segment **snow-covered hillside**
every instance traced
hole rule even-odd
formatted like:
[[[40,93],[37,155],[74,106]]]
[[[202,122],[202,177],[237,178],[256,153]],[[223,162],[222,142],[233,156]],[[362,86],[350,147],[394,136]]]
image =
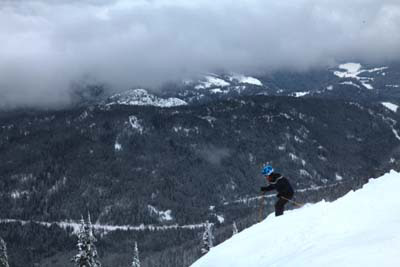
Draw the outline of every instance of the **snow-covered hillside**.
[[[345,79],[352,79],[360,82],[365,88],[370,89],[370,90],[375,88],[370,84],[374,79],[374,78],[366,76],[360,76],[361,74],[372,73],[378,73],[381,75],[385,76],[387,74],[383,71],[389,68],[387,67],[381,67],[369,69],[363,69],[361,64],[359,63],[345,63],[347,64],[343,64],[339,65],[339,67],[340,71],[334,71],[334,75],[335,75],[340,78]],[[356,84],[351,81],[347,81],[340,84],[345,84],[352,85],[359,88],[359,85]]]
[[[170,98],[166,99],[160,98],[154,95],[149,93],[146,89],[132,89],[112,96],[107,100],[106,106],[115,105],[122,105],[145,106],[169,107],[171,107],[186,105],[188,104],[184,101],[177,98]]]
[[[351,192],[334,202],[328,203],[324,201],[295,210],[286,212],[284,216],[278,217],[270,215],[262,222],[251,227],[234,236],[218,246],[211,249],[211,251],[194,263],[192,267],[233,266],[260,267],[290,267],[295,266],[299,267],[360,266],[400,266],[400,259],[398,255],[400,248],[400,201],[398,197],[398,188],[400,188],[400,173],[393,171],[377,179],[372,179],[361,189],[355,192]]]

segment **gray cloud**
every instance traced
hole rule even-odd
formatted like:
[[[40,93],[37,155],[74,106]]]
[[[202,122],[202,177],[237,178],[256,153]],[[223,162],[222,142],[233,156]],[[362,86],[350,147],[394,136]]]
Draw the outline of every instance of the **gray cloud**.
[[[400,4],[398,0],[302,0],[280,1],[250,0],[245,1],[215,0],[139,0],[135,1],[119,0],[98,1],[90,0],[38,0],[0,1],[0,106],[32,104],[45,105],[60,105],[69,101],[70,83],[84,79],[107,83],[118,91],[133,86],[156,86],[164,81],[188,77],[195,74],[221,69],[247,73],[287,68],[302,70],[312,67],[330,65],[342,60],[353,59],[376,62],[400,58]]]

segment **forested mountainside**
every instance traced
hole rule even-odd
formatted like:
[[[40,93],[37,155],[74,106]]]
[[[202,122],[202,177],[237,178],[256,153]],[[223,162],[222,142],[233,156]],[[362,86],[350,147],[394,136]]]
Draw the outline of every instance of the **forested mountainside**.
[[[380,104],[366,104],[343,100],[257,95],[195,105],[183,105],[167,108],[151,106],[132,106],[115,103],[57,111],[12,111],[2,113],[0,120],[1,141],[0,194],[2,220],[9,219],[42,222],[79,221],[81,215],[89,212],[94,222],[109,225],[187,225],[200,224],[208,220],[223,228],[233,221],[252,216],[255,211],[245,200],[259,195],[259,186],[265,183],[259,171],[262,164],[268,161],[292,181],[301,201],[308,197],[307,190],[314,189],[310,194],[316,196],[319,189],[338,186],[341,194],[363,183],[366,177],[377,175],[397,166],[399,157],[398,114]],[[166,234],[155,242],[154,235],[160,237],[164,234],[152,232],[136,232],[145,249],[144,255],[151,256],[170,250],[167,266],[181,266],[172,258],[171,249],[182,251],[196,250],[196,238],[198,230],[174,230],[181,234]],[[18,266],[52,257],[57,253],[72,254],[74,237],[70,230],[62,234],[46,237],[63,239],[49,242],[70,244],[53,251],[36,249],[44,245],[30,244],[26,247],[17,242],[10,243],[10,259],[18,259]],[[131,237],[114,231],[100,238],[100,251],[106,262],[116,255],[126,253],[126,249],[117,250],[124,244],[129,244]],[[26,224],[9,230],[9,224],[1,223],[0,233],[7,240],[27,241],[20,236],[26,232]],[[339,192],[324,190],[324,198],[335,197]],[[20,253],[30,248],[34,255],[18,258]],[[167,236],[173,236],[168,246],[162,245]],[[197,254],[193,251],[185,264],[194,260]],[[65,264],[65,258],[56,257],[55,263]]]

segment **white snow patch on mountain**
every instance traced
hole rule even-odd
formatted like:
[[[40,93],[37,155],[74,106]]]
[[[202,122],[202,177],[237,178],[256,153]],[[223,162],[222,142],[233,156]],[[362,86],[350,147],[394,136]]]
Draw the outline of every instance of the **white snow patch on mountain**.
[[[360,80],[364,87],[370,90],[374,89],[372,85],[362,81],[363,80]]]
[[[212,127],[214,124],[214,123],[217,119],[215,117],[209,116],[200,116],[199,118],[203,119],[207,121],[208,121],[208,122]]]
[[[313,205],[309,204],[299,209],[285,212],[284,216],[275,217],[272,213],[263,221],[235,235],[221,244],[212,248],[207,254],[195,262],[191,267],[207,267],[211,266],[228,267],[263,267],[267,266],[286,267],[331,267],[344,266],[348,267],[361,266],[365,267],[386,266],[399,266],[400,261],[398,255],[400,244],[400,203],[397,192],[400,185],[400,173],[392,171],[377,179],[372,179],[359,190],[350,192],[343,197],[331,203],[322,201]]]
[[[200,89],[205,89],[217,87],[225,87],[230,85],[231,84],[222,79],[217,77],[209,76],[205,76],[205,81],[201,81],[200,84],[195,86],[195,89],[199,90]]]
[[[215,215],[217,216],[217,220],[218,220],[220,224],[224,223],[225,219],[222,215]]]
[[[15,191],[11,192],[11,198],[16,199],[18,199],[24,196],[25,196],[29,195],[29,191],[23,190],[24,191],[17,190],[13,190]]]
[[[305,91],[307,92],[294,92],[293,95],[295,97],[302,97],[307,95],[310,94],[310,91]]]
[[[356,84],[351,81],[346,81],[339,84],[345,85],[349,85],[354,86],[358,88],[362,88],[360,86]]]
[[[149,93],[146,89],[132,89],[112,96],[107,100],[106,106],[115,105],[122,105],[145,106],[154,106],[161,107],[165,108],[178,106],[187,105],[186,101],[176,98],[171,98],[165,99],[161,98]]]
[[[386,67],[372,68],[374,69],[364,70],[367,72],[371,72],[369,73],[376,72],[381,72],[386,69],[388,69],[388,67],[384,66]]]
[[[343,179],[343,178],[340,174],[336,173],[335,175],[335,179],[338,181],[344,180]]]
[[[398,140],[400,140],[400,136],[397,130],[392,127],[392,131],[395,136]]]
[[[383,107],[384,106],[390,110],[394,111],[392,112],[397,112],[398,106],[398,105],[388,102],[382,102]]]
[[[133,129],[140,133],[141,134],[143,134],[144,128],[140,123],[138,118],[136,116],[132,115],[130,116],[129,117],[129,122],[132,128]]]
[[[173,218],[171,214],[172,212],[171,210],[161,211],[154,207],[155,206],[149,205],[148,206],[148,207],[150,214],[155,215],[157,216],[159,221],[162,222],[169,221],[173,220]]]
[[[386,69],[388,69],[388,67],[382,67],[370,69],[362,69],[362,65],[359,63],[346,63],[338,66],[338,68],[342,71],[334,71],[334,75],[344,79],[348,78],[357,80],[366,88],[370,90],[374,89],[374,87],[369,83],[374,80],[372,77],[358,76],[361,74],[365,72],[372,73],[377,72],[381,72]]]
[[[210,92],[216,94],[221,93],[225,93],[225,94],[229,92],[227,91],[221,90],[221,88],[213,88],[215,89],[211,89]]]
[[[250,84],[258,86],[263,86],[262,82],[259,80],[253,77],[247,76],[240,74],[232,74],[229,78],[230,81],[235,81],[235,80],[240,83]]]
[[[122,146],[118,141],[117,139],[114,145],[115,152],[116,151],[121,151],[122,150]]]
[[[356,76],[360,73],[359,71],[361,68],[361,64],[357,63],[345,63],[347,64],[343,64],[339,65],[339,69],[343,70],[345,71],[335,71],[334,74],[339,77],[342,78],[353,78],[358,79],[358,76]]]
[[[289,153],[289,155],[290,159],[294,161],[299,159],[300,158],[293,153]]]

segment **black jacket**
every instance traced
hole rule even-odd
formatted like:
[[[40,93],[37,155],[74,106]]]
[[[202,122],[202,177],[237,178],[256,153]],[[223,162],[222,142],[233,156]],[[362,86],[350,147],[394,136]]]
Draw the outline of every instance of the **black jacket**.
[[[266,191],[277,190],[278,194],[277,197],[281,197],[282,196],[289,199],[293,197],[294,191],[288,180],[280,174],[278,173],[273,173],[269,176],[272,178],[268,186],[264,187],[261,187],[261,191]]]

